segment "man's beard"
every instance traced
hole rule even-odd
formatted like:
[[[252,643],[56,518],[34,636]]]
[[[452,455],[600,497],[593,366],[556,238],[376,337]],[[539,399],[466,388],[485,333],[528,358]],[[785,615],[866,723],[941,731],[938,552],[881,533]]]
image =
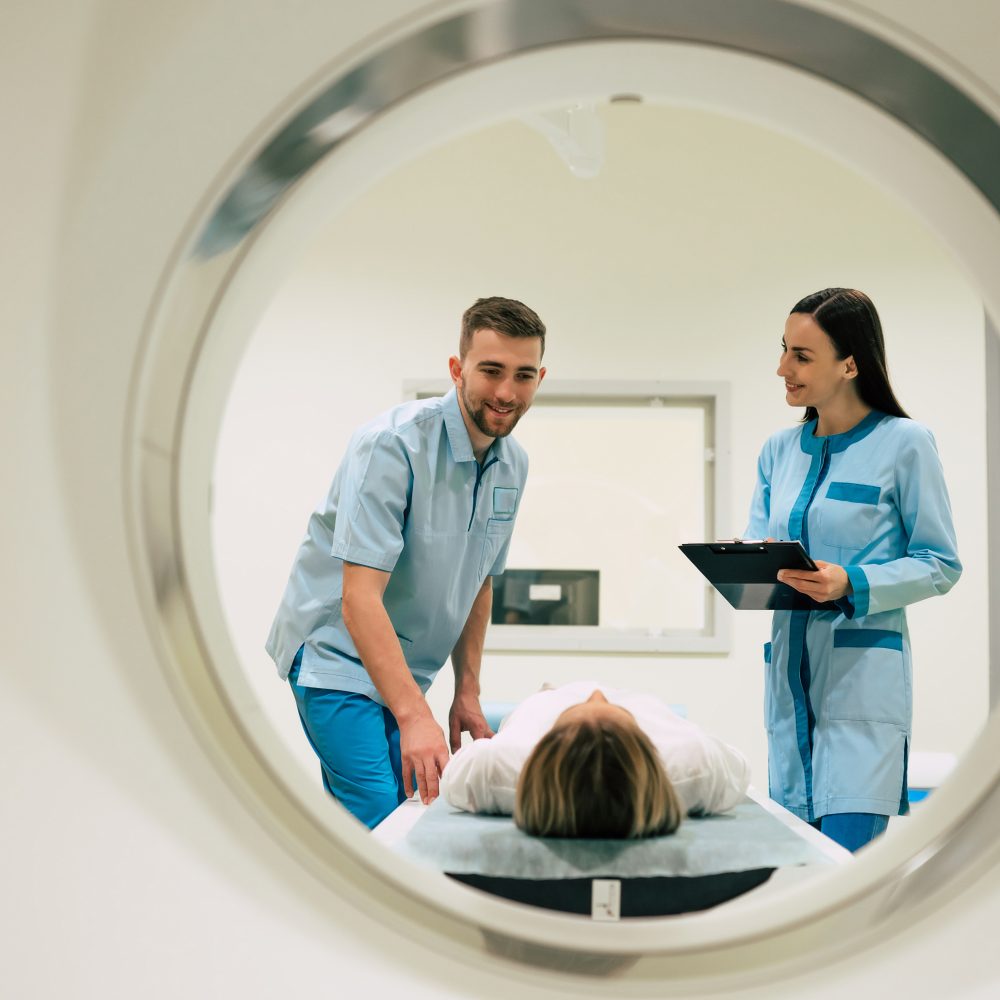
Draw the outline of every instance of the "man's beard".
[[[476,426],[484,435],[495,438],[504,437],[510,434],[525,411],[523,404],[515,404],[509,414],[512,418],[509,424],[499,430],[492,426],[488,422],[490,412],[487,407],[485,402],[481,402],[478,406],[474,406],[463,386],[462,396],[466,411]]]

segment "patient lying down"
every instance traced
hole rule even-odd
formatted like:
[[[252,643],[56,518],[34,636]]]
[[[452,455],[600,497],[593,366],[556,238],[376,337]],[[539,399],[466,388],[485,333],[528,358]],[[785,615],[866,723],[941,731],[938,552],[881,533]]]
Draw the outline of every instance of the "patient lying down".
[[[443,771],[440,794],[454,807],[470,812],[512,814],[516,825],[529,834],[547,837],[598,838],[642,838],[674,833],[684,815],[718,813],[731,809],[743,798],[749,783],[749,768],[742,754],[679,716],[655,697],[587,682],[578,682],[530,695],[506,719],[493,739],[479,739],[460,749]]]

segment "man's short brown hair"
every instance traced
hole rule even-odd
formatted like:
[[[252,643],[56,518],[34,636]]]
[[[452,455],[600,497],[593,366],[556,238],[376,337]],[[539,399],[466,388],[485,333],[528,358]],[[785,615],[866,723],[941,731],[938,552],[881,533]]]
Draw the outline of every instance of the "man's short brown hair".
[[[541,344],[541,350],[544,355],[545,335],[545,326],[537,314],[521,302],[516,300],[496,296],[479,299],[463,313],[459,356],[464,358],[471,344],[474,333],[481,329],[490,329],[509,337],[539,337]]]

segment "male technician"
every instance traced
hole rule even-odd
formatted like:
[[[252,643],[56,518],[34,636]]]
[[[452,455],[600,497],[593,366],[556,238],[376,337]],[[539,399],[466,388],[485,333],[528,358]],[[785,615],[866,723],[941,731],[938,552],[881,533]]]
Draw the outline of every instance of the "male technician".
[[[417,789],[424,804],[437,797],[439,776],[449,758],[448,745],[423,696],[449,655],[455,672],[455,694],[449,715],[450,747],[457,751],[464,730],[475,738],[493,736],[479,704],[481,655],[492,602],[492,576],[502,573],[527,473],[527,454],[509,435],[532,401],[543,376],[544,325],[533,311],[516,300],[494,297],[479,300],[463,314],[459,353],[448,360],[454,387],[443,397],[401,404],[355,431],[323,506],[312,515],[266,645],[282,676],[289,680],[307,737],[321,762],[325,788],[362,822],[373,828]]]

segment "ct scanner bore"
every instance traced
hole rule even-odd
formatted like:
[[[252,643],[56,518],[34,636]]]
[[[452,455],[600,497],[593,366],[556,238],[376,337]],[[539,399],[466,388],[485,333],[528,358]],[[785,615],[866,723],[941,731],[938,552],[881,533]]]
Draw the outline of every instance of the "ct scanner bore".
[[[441,940],[475,950],[476,927],[489,936],[494,950],[527,961],[575,967],[584,953],[608,956],[600,972],[633,961],[636,976],[697,975],[699,953],[725,957],[726,967],[752,974],[792,953],[819,947],[823,940],[849,941],[909,906],[914,914],[946,884],[959,885],[984,862],[978,845],[1000,817],[1000,790],[995,772],[981,767],[984,779],[942,790],[938,820],[906,838],[907,858],[873,857],[861,875],[830,891],[822,911],[805,905],[762,919],[752,932],[724,920],[690,923],[686,929],[650,926],[601,929],[539,914],[526,915],[491,899],[471,903],[468,892],[416,879],[397,880],[371,864],[371,842],[305,790],[286,787],[240,714],[240,698],[221,670],[228,644],[222,625],[204,598],[210,572],[197,564],[190,539],[204,536],[206,513],[191,500],[212,442],[191,432],[212,409],[197,387],[232,370],[239,346],[219,340],[220,315],[232,326],[244,315],[230,294],[256,266],[254,251],[281,222],[282,211],[268,215],[288,191],[288,210],[294,208],[294,186],[312,170],[351,154],[346,135],[365,139],[361,129],[398,105],[400,115],[438,80],[461,87],[463,75],[537,49],[599,39],[683,41],[761,54],[828,79],[849,81],[869,103],[890,111],[929,140],[975,185],[994,213],[983,225],[996,227],[1000,193],[978,157],[1000,150],[1000,125],[932,70],[873,37],[825,16],[771,2],[747,3],[738,29],[714,5],[578,4],[552,4],[542,17],[531,4],[486,4],[417,33],[371,56],[333,83],[309,106],[289,109],[283,126],[261,140],[260,153],[233,184],[224,182],[214,210],[194,222],[185,259],[165,279],[139,369],[133,404],[138,430],[128,459],[134,481],[134,561],[153,629],[179,697],[223,768],[265,809],[266,821],[296,843],[318,872],[339,885],[345,863],[379,884],[387,899],[397,895],[441,927]],[[877,80],[858,77],[835,53],[879,52],[887,69]],[[996,754],[998,720],[993,718],[965,770]],[[830,45],[822,59],[808,43],[819,32],[846,31],[846,51]],[[984,287],[984,298],[996,308],[998,289]]]

